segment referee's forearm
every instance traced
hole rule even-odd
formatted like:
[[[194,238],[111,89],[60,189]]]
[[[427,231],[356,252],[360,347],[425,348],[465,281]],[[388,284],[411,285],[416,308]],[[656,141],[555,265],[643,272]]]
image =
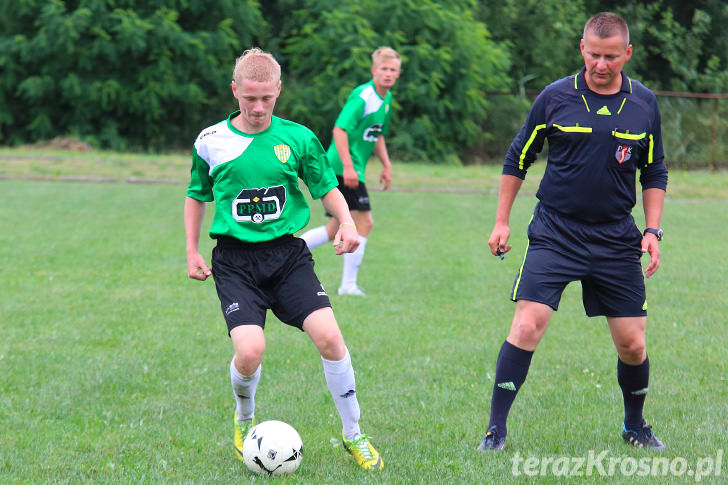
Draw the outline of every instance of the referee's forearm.
[[[497,210],[496,215],[496,224],[508,225],[511,209],[517,194],[524,180],[512,175],[502,175],[500,184]]]
[[[643,206],[645,217],[645,221],[646,227],[655,228],[659,228],[660,226],[661,215],[663,210],[665,194],[665,190],[657,188],[651,188],[643,191]]]

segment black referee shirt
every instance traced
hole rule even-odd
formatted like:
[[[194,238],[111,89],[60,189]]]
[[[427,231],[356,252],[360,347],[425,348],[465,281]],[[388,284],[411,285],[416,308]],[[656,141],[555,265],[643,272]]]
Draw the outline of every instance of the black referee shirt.
[[[630,213],[636,202],[636,170],[640,168],[640,182],[642,189],[655,188],[665,189],[667,184],[667,169],[663,160],[660,114],[654,94],[642,84],[629,78],[622,71],[622,87],[617,94],[601,95],[588,90],[583,68],[580,73],[559,80],[546,87],[535,100],[524,125],[510,146],[504,163],[503,174],[525,178],[527,170],[548,138],[548,163],[537,193],[538,198],[545,207],[588,223],[599,223],[620,220]]]

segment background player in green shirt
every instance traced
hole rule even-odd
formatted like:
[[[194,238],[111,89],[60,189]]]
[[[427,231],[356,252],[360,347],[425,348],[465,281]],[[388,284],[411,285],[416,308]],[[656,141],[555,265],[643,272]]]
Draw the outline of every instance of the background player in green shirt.
[[[334,243],[337,255],[353,251],[359,244],[357,232],[344,199],[336,187],[336,179],[327,162],[320,142],[308,128],[271,115],[281,90],[280,66],[271,55],[258,49],[250,49],[237,59],[233,74],[232,91],[240,109],[227,119],[202,131],[194,144],[192,170],[184,211],[189,278],[203,281],[213,275],[234,351],[230,367],[231,381],[236,402],[234,438],[236,454],[241,460],[244,437],[254,424],[255,394],[261,371],[261,364],[266,344],[263,331],[267,309],[271,309],[280,320],[307,333],[321,354],[326,380],[342,422],[342,436],[344,447],[362,468],[383,468],[382,459],[359,428],[360,413],[351,359],[325,292],[313,270],[313,259],[304,241],[292,235],[309,223],[309,207],[298,187],[298,178],[304,179],[313,198],[321,198],[324,207],[338,222]],[[210,268],[197,250],[206,201],[216,203],[210,236],[217,240]]]
[[[349,96],[333,127],[333,139],[326,155],[337,176],[339,190],[344,195],[359,234],[360,247],[352,253],[344,255],[344,264],[341,283],[337,294],[363,296],[364,292],[357,284],[358,270],[363,258],[368,237],[373,227],[370,202],[365,182],[365,171],[367,163],[373,152],[384,165],[379,179],[383,190],[389,189],[391,179],[391,166],[384,138],[387,133],[391,111],[391,89],[400,75],[401,59],[398,53],[390,47],[380,47],[372,55],[372,80],[355,88]],[[326,213],[331,217],[328,223],[310,230],[301,236],[311,250],[333,240],[336,234],[338,223],[331,213]]]

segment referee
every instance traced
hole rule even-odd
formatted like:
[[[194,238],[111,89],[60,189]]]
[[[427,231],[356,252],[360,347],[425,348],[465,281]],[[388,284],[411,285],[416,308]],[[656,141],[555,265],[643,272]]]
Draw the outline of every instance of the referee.
[[[489,424],[479,450],[503,450],[507,434],[506,420],[512,403],[526,378],[533,353],[546,330],[567,283],[581,280],[584,310],[589,317],[605,315],[617,353],[617,378],[623,394],[625,415],[621,434],[626,443],[643,448],[664,449],[643,418],[643,406],[648,389],[649,365],[645,341],[647,302],[640,258],[643,252],[651,256],[644,275],[650,278],[659,267],[662,232],[660,225],[668,173],[663,161],[660,115],[654,94],[621,70],[633,53],[626,22],[616,14],[603,12],[592,16],[585,25],[580,46],[585,66],[579,73],[549,84],[535,100],[525,123],[508,150],[504,164],[495,223],[488,244],[494,256],[509,252],[509,213],[527,170],[548,139],[548,163],[537,193],[538,202],[528,229],[528,246],[510,295],[516,306],[509,334],[498,353]],[[644,232],[636,226],[631,212],[636,202],[635,178],[638,169],[646,223]]]
[[[314,199],[320,198],[325,208],[339,223],[334,241],[337,255],[354,251],[359,244],[357,231],[319,140],[307,127],[271,115],[281,90],[280,66],[272,56],[256,48],[248,50],[236,60],[231,87],[240,109],[225,120],[203,130],[195,140],[190,182],[184,212],[189,278],[203,281],[213,276],[234,352],[230,367],[230,375],[236,406],[234,425],[234,445],[237,457],[242,460],[244,437],[254,424],[255,399],[266,342],[264,336],[266,313],[269,308],[283,323],[305,332],[320,352],[327,384],[342,422],[343,448],[352,455],[359,466],[366,469],[380,469],[384,466],[381,458],[359,427],[360,413],[351,359],[325,291],[314,272],[314,262],[304,241],[291,235],[307,224],[310,216],[308,204],[299,188],[299,178],[304,181]],[[217,241],[210,270],[197,248],[206,202],[216,201],[210,236]]]

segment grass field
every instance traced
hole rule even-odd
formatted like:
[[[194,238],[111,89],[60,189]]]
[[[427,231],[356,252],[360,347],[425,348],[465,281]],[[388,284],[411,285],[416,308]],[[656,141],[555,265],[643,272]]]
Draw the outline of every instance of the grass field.
[[[359,278],[368,295],[365,299],[332,296],[332,303],[353,358],[362,413],[362,427],[382,453],[387,467],[378,475],[360,472],[339,445],[339,421],[325,385],[320,358],[305,336],[270,317],[266,329],[268,344],[257,399],[257,420],[278,419],[294,425],[304,441],[304,460],[295,476],[272,480],[253,476],[232,456],[232,399],[227,368],[232,354],[212,282],[194,282],[186,278],[182,209],[187,158],[0,150],[0,310],[0,483],[402,483],[682,483],[694,480],[697,463],[722,457],[721,474],[702,477],[701,483],[725,483],[728,472],[727,440],[728,402],[726,263],[728,173],[673,172],[663,219],[662,267],[647,283],[649,303],[648,342],[652,373],[645,415],[669,449],[660,454],[684,475],[630,476],[617,466],[612,476],[564,477],[551,467],[544,476],[513,475],[514,458],[556,459],[604,454],[628,464],[656,454],[628,448],[621,439],[622,402],[616,379],[616,355],[604,320],[584,317],[578,283],[570,286],[534,359],[528,378],[511,411],[506,452],[484,455],[475,450],[487,424],[496,355],[507,332],[514,305],[506,298],[523,252],[538,174],[530,177],[511,217],[513,251],[501,262],[485,249],[495,209],[499,167],[395,166],[395,191],[372,193],[376,224]],[[318,275],[329,290],[338,285],[342,261],[326,248],[315,250]],[[51,181],[66,176],[115,179],[116,183]],[[319,202],[312,209],[312,225],[325,222]],[[122,183],[130,179],[161,179],[168,184]],[[202,252],[208,257],[213,242],[203,237]]]

